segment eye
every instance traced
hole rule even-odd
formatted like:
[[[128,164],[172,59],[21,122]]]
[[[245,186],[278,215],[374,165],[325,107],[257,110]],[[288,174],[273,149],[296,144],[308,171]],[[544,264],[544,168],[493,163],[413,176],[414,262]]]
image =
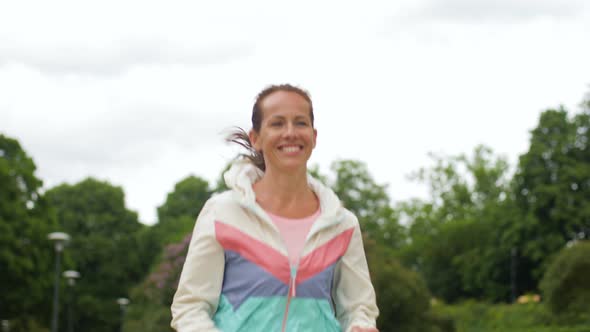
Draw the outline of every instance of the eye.
[[[272,127],[279,127],[283,124],[282,123],[281,121],[273,121],[275,122],[271,122],[270,125]]]
[[[298,126],[308,126],[308,123],[305,121],[297,121],[296,124]]]

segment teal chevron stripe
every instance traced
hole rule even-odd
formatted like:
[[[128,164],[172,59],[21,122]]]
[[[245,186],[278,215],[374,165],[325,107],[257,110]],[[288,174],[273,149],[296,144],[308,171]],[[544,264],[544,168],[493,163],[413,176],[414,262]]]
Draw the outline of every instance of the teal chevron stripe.
[[[249,332],[266,331],[271,332],[280,331],[284,312],[286,305],[286,297],[279,296],[275,297],[252,297],[248,299],[235,311],[226,297],[222,294],[219,304],[218,309],[213,318],[217,328],[224,332]],[[299,298],[291,298],[290,310],[287,325],[287,332],[294,331],[342,332],[340,326],[334,315],[330,304],[327,300],[321,299]]]
[[[303,298],[296,297],[291,299],[290,308],[286,331],[304,331],[341,332],[341,327],[335,316],[330,303],[326,299]]]

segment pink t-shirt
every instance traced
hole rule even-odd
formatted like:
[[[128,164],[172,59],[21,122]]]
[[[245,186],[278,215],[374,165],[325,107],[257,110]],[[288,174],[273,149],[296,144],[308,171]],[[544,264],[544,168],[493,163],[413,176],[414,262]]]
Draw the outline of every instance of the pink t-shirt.
[[[296,263],[303,248],[307,236],[314,222],[319,216],[321,211],[319,209],[314,214],[304,218],[298,219],[285,218],[271,213],[267,211],[267,212],[271,219],[277,227],[286,245],[291,265]]]

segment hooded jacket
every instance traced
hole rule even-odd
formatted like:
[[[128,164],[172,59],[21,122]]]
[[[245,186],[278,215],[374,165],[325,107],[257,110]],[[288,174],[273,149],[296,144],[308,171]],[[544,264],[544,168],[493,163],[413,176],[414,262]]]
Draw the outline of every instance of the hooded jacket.
[[[362,242],[362,237],[357,219],[352,213],[345,209],[333,191],[309,175],[308,183],[319,199],[321,214],[311,227],[298,263],[290,265],[286,248],[278,229],[267,214],[256,202],[252,184],[264,174],[248,161],[238,161],[223,175],[230,190],[209,199],[198,216],[189,248],[171,308],[173,320],[170,325],[179,332],[231,331],[315,331],[322,332],[349,331],[353,326],[374,327],[378,311],[373,287],[371,283]]]

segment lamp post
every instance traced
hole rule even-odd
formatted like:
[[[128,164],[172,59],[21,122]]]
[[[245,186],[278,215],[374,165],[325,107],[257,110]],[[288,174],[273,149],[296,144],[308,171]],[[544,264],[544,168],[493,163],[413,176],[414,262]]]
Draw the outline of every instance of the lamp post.
[[[125,298],[118,298],[117,301],[118,305],[119,304],[121,311],[121,318],[120,331],[123,332],[124,320],[125,320],[126,308],[129,303],[130,303],[129,299]]]
[[[71,238],[68,234],[61,232],[53,232],[48,235],[48,239],[54,242],[55,246],[56,256],[56,261],[55,278],[54,287],[53,306],[53,310],[51,330],[53,332],[57,332],[58,326],[59,300],[60,262],[61,256],[65,243]]]
[[[517,293],[517,269],[518,259],[517,254],[518,256],[518,249],[515,247],[511,247],[511,252],[510,279],[511,281],[511,299],[512,303],[516,303]]]
[[[68,285],[70,289],[69,295],[68,306],[68,332],[73,332],[73,313],[72,315],[73,307],[73,303],[74,291],[73,286],[75,285],[76,279],[80,278],[80,273],[76,271],[72,270],[68,270],[63,272],[63,277],[65,277],[68,281]]]

